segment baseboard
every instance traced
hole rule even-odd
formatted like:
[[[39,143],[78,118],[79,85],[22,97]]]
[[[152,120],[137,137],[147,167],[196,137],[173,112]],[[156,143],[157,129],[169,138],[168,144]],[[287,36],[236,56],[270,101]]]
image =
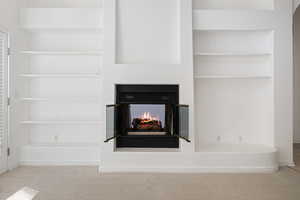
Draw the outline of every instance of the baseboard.
[[[99,173],[273,173],[277,171],[278,171],[278,167],[204,167],[206,168],[198,167],[188,168],[184,167],[180,168],[138,168],[134,167],[130,168],[123,168],[101,167],[100,165],[99,169]]]
[[[46,161],[48,160],[40,161],[29,160],[27,161],[20,161],[20,166],[99,166],[100,160],[88,161],[74,161],[76,160],[68,161]]]
[[[7,170],[8,169],[0,169],[0,174],[5,173]]]
[[[282,167],[287,167],[285,166],[291,167],[295,167],[296,166],[294,162],[279,162],[279,166]]]

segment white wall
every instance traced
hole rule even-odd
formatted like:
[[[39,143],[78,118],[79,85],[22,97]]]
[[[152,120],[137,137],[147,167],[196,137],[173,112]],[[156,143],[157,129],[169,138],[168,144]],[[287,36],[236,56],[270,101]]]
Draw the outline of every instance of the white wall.
[[[296,143],[300,143],[300,10],[298,9],[297,9],[294,15],[294,68],[294,117],[294,142]]]
[[[24,40],[24,35],[19,31],[18,24],[19,19],[18,16],[18,6],[20,6],[19,1],[15,0],[0,0],[0,29],[4,29],[10,33],[12,54],[11,59],[11,68],[12,74],[15,69],[22,64],[22,59],[17,52],[21,49],[24,44],[26,40]],[[13,121],[11,122],[10,141],[11,155],[9,159],[9,168],[17,167],[19,158],[18,153],[18,147],[22,144],[22,140],[20,136],[20,132],[17,131],[18,127]],[[11,119],[15,118],[15,109],[13,109],[11,114]],[[14,81],[11,81],[11,88],[15,88],[13,87]]]

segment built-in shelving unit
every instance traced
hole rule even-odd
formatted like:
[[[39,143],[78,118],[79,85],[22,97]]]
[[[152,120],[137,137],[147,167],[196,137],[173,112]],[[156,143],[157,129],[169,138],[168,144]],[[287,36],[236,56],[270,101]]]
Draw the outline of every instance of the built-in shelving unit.
[[[50,154],[54,152],[63,154],[69,147],[73,150],[69,152],[69,158],[74,158],[80,160],[98,160],[96,147],[102,142],[99,131],[103,125],[104,108],[102,98],[102,73],[103,39],[103,9],[101,0],[90,0],[68,1],[46,0],[42,1],[28,0],[27,7],[20,9],[20,26],[28,36],[28,44],[23,51],[18,52],[25,57],[26,62],[18,69],[15,78],[19,81],[11,102],[23,111],[19,118],[19,123],[28,141],[23,150],[29,154],[22,154],[24,160],[39,159],[31,156],[37,151],[46,151]]]
[[[16,86],[12,94],[13,113],[16,117],[15,124],[22,138],[23,145],[20,155],[21,164],[80,164],[99,163],[101,148],[101,166],[110,170],[118,170],[120,161],[125,161],[119,170],[134,170],[137,166],[141,170],[159,170],[160,166],[167,172],[181,170],[185,172],[200,168],[219,170],[233,168],[242,170],[265,167],[269,170],[276,169],[277,164],[274,140],[274,84],[274,40],[278,26],[274,19],[283,18],[274,0],[193,0],[193,10],[190,14],[190,2],[184,0],[180,3],[169,0],[161,2],[141,1],[119,1],[118,6],[112,1],[107,0],[105,6],[106,41],[104,50],[104,42],[103,4],[101,0],[26,0],[26,7],[20,10],[20,27],[26,36],[26,45],[18,53],[24,60],[17,69],[13,69]],[[181,142],[178,150],[140,149],[116,149],[113,142],[104,144],[105,108],[104,103],[113,103],[113,86],[117,84],[180,84],[180,103],[190,104],[190,128],[191,144]],[[194,52],[191,52],[190,29],[193,29],[193,42]],[[103,71],[102,62],[105,50],[107,66]],[[103,74],[105,74],[105,88],[103,84]],[[159,14],[153,18],[153,13]],[[143,16],[136,19],[136,15]],[[191,56],[195,59],[192,63]]]
[[[273,56],[274,48],[274,26],[270,21],[274,14],[274,0],[237,1],[227,0],[193,0],[194,65],[195,95],[196,130],[199,134],[198,138],[197,152],[203,152],[210,151],[209,148],[215,152],[242,152],[243,148],[256,149],[255,145],[261,147],[274,145],[273,140],[274,135],[273,130],[273,104],[273,89],[274,60]]]

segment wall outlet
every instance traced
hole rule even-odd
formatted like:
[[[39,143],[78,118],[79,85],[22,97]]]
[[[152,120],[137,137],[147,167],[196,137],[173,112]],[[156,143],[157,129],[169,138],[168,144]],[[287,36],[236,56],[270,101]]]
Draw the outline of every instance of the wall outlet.
[[[222,141],[221,140],[221,136],[218,136],[217,139],[218,142]]]
[[[243,137],[241,136],[240,135],[238,139],[240,144],[241,143],[243,142]]]
[[[54,135],[54,141],[57,143],[59,139],[60,138],[56,135],[55,137]]]

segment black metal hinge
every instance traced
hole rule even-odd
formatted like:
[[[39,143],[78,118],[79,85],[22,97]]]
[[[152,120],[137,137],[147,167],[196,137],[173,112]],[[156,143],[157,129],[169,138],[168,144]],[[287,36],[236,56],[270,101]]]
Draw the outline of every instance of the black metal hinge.
[[[10,156],[10,148],[7,148],[7,156]]]

